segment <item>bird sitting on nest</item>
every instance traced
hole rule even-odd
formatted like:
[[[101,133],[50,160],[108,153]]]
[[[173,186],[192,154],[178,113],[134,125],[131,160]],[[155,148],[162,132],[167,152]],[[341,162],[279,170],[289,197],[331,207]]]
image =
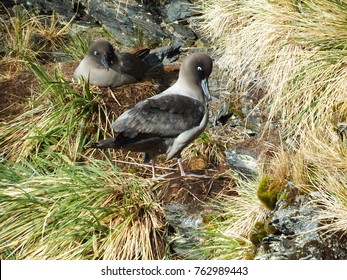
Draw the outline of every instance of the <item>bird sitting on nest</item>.
[[[116,51],[108,41],[104,39],[101,39],[94,42],[89,49],[86,55],[75,70],[72,78],[76,81],[82,78],[92,84],[101,87],[117,87],[123,85],[137,82],[143,78],[145,71],[145,65],[141,58],[146,56],[149,52],[149,49],[137,54],[123,53]]]
[[[178,80],[170,87],[161,93],[157,95],[141,101],[118,117],[112,125],[112,129],[117,133],[115,137],[106,139],[92,145],[95,148],[113,148],[145,153],[145,163],[151,161],[153,178],[155,178],[155,161],[156,155],[163,154],[167,154],[167,160],[177,156],[181,176],[186,176],[181,160],[180,154],[182,150],[202,133],[206,126],[208,121],[209,115],[207,103],[211,98],[208,85],[208,78],[212,71],[212,61],[211,57],[203,53],[194,53],[185,58],[180,68]]]

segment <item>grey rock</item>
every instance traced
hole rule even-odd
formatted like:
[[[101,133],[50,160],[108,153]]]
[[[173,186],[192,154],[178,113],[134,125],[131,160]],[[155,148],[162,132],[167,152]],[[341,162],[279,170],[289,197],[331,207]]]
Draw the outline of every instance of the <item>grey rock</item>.
[[[170,37],[169,33],[156,24],[152,16],[145,11],[141,6],[132,4],[127,4],[117,1],[112,2],[112,3],[99,0],[90,0],[87,6],[91,15],[119,42],[125,45],[132,46],[139,44],[142,38],[151,39],[161,43],[164,39]]]
[[[146,68],[150,70],[163,66],[171,63],[178,59],[180,55],[180,45],[169,45],[171,46],[167,46],[158,48],[151,50],[149,54],[143,59],[146,65]]]
[[[171,243],[171,250],[175,253],[182,256],[189,258],[190,253],[188,252],[192,249],[192,244],[196,243],[200,239],[204,236],[197,234],[197,230],[202,224],[202,214],[201,207],[195,207],[191,205],[172,203],[170,203],[165,206],[166,219],[168,223],[175,231],[175,235],[173,235],[171,240],[169,240]]]
[[[310,197],[306,195],[297,195],[294,200],[289,202],[287,198],[284,198],[278,201],[275,208],[270,214],[270,224],[277,230],[275,234],[269,235],[262,240],[262,247],[259,254],[255,259],[268,260],[276,259],[285,260],[289,260],[310,259],[314,260],[331,259],[347,259],[347,245],[346,241],[347,237],[343,236],[338,237],[338,234],[332,235],[324,235],[324,232],[319,228],[320,224],[319,217],[319,209],[314,207],[309,203]],[[288,194],[293,191],[293,186],[289,184],[285,188],[284,197]]]
[[[121,44],[134,47],[143,44],[144,40],[152,45],[161,45],[165,40],[182,45],[188,44],[197,39],[197,36],[189,24],[189,18],[199,14],[190,2],[186,0],[166,1],[136,1],[124,1],[116,0],[112,1],[96,0],[75,1],[65,0],[60,1],[46,0],[27,1],[23,0],[17,0],[16,3],[24,6],[27,8],[35,8],[38,13],[43,14],[50,14],[54,12],[58,13],[61,20],[65,23],[74,17],[76,23],[83,25],[88,25],[97,23],[107,30],[111,36]],[[4,0],[4,6],[9,7],[14,6],[16,1]]]
[[[177,0],[175,1],[171,1],[171,2],[165,10],[163,9],[162,11],[164,15],[165,15],[168,22],[169,23],[170,23],[191,17],[195,15],[200,14],[199,13],[193,10],[192,7],[191,3],[189,1],[181,0]]]
[[[247,177],[252,177],[257,176],[259,172],[259,168],[257,162],[257,155],[254,153],[250,151],[241,149],[236,149],[232,150],[226,150],[225,153],[228,165],[232,168],[238,171]]]
[[[185,40],[195,40],[197,36],[186,21],[175,21],[190,17],[197,14],[194,10],[192,5],[187,1],[183,0],[171,1],[160,3],[149,3],[152,1],[142,1],[143,6],[133,2],[125,3],[118,1],[107,2],[100,0],[89,0],[87,7],[91,15],[100,22],[100,23],[116,40],[125,45],[129,46],[133,46],[141,44],[143,39],[154,42],[158,45],[162,44],[164,40],[169,40],[177,44],[185,45]]]
[[[2,5],[3,3],[6,8],[9,8],[17,5],[21,5],[27,9],[31,9],[41,14],[51,14],[53,11],[59,14],[64,20],[69,18],[70,19],[75,15],[77,6],[74,6],[72,1],[68,0],[55,1],[51,0],[34,0],[30,1],[24,0],[2,0]]]
[[[189,39],[192,40],[196,40],[197,38],[197,36],[188,26],[174,23],[170,25],[173,28],[176,33],[176,34],[180,39],[185,40]]]
[[[338,122],[336,126],[336,130],[342,141],[345,141],[343,142],[347,143],[347,123],[345,122]]]

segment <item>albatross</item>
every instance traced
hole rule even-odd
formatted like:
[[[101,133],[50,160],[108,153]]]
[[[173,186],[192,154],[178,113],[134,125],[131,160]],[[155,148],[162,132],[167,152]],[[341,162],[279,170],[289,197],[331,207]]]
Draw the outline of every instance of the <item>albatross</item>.
[[[82,78],[92,84],[101,87],[116,87],[127,84],[134,83],[142,79],[145,71],[145,65],[141,58],[134,54],[126,53],[122,53],[115,50],[111,44],[111,43],[104,39],[99,39],[92,44],[86,55],[75,70],[72,78],[76,81]]]
[[[116,134],[116,137],[109,138],[93,144],[92,147],[97,148],[113,148],[145,153],[144,161],[147,163],[151,161],[153,178],[155,178],[155,160],[157,155],[162,154],[167,154],[167,160],[177,157],[181,176],[186,176],[181,160],[181,152],[184,148],[201,134],[207,125],[209,116],[208,107],[208,102],[211,98],[208,83],[208,78],[212,71],[212,60],[210,56],[204,53],[193,53],[185,58],[180,68],[178,80],[169,88],[159,94],[139,102],[134,106],[123,113],[112,123],[112,128]]]

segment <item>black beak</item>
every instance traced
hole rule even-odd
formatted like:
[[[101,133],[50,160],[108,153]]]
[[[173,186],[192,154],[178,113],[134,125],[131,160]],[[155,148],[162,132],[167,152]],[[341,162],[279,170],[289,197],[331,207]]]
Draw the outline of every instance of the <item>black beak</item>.
[[[102,55],[101,60],[102,65],[104,65],[107,69],[108,71],[111,66],[112,62],[108,56],[106,55]]]
[[[208,79],[206,78],[201,81],[201,86],[203,90],[206,100],[209,101],[211,100],[211,97],[209,89]]]

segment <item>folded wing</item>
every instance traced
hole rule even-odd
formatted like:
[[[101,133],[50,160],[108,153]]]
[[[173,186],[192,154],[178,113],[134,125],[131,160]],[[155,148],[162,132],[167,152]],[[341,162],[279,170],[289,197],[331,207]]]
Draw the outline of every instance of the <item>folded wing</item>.
[[[204,105],[198,100],[182,95],[165,95],[158,98],[151,98],[138,103],[132,108],[125,112],[113,123],[112,127],[115,132],[121,133],[123,137],[134,138],[141,134],[142,136],[148,135],[160,137],[176,137],[180,134],[194,127],[198,126],[203,118],[205,109]]]

